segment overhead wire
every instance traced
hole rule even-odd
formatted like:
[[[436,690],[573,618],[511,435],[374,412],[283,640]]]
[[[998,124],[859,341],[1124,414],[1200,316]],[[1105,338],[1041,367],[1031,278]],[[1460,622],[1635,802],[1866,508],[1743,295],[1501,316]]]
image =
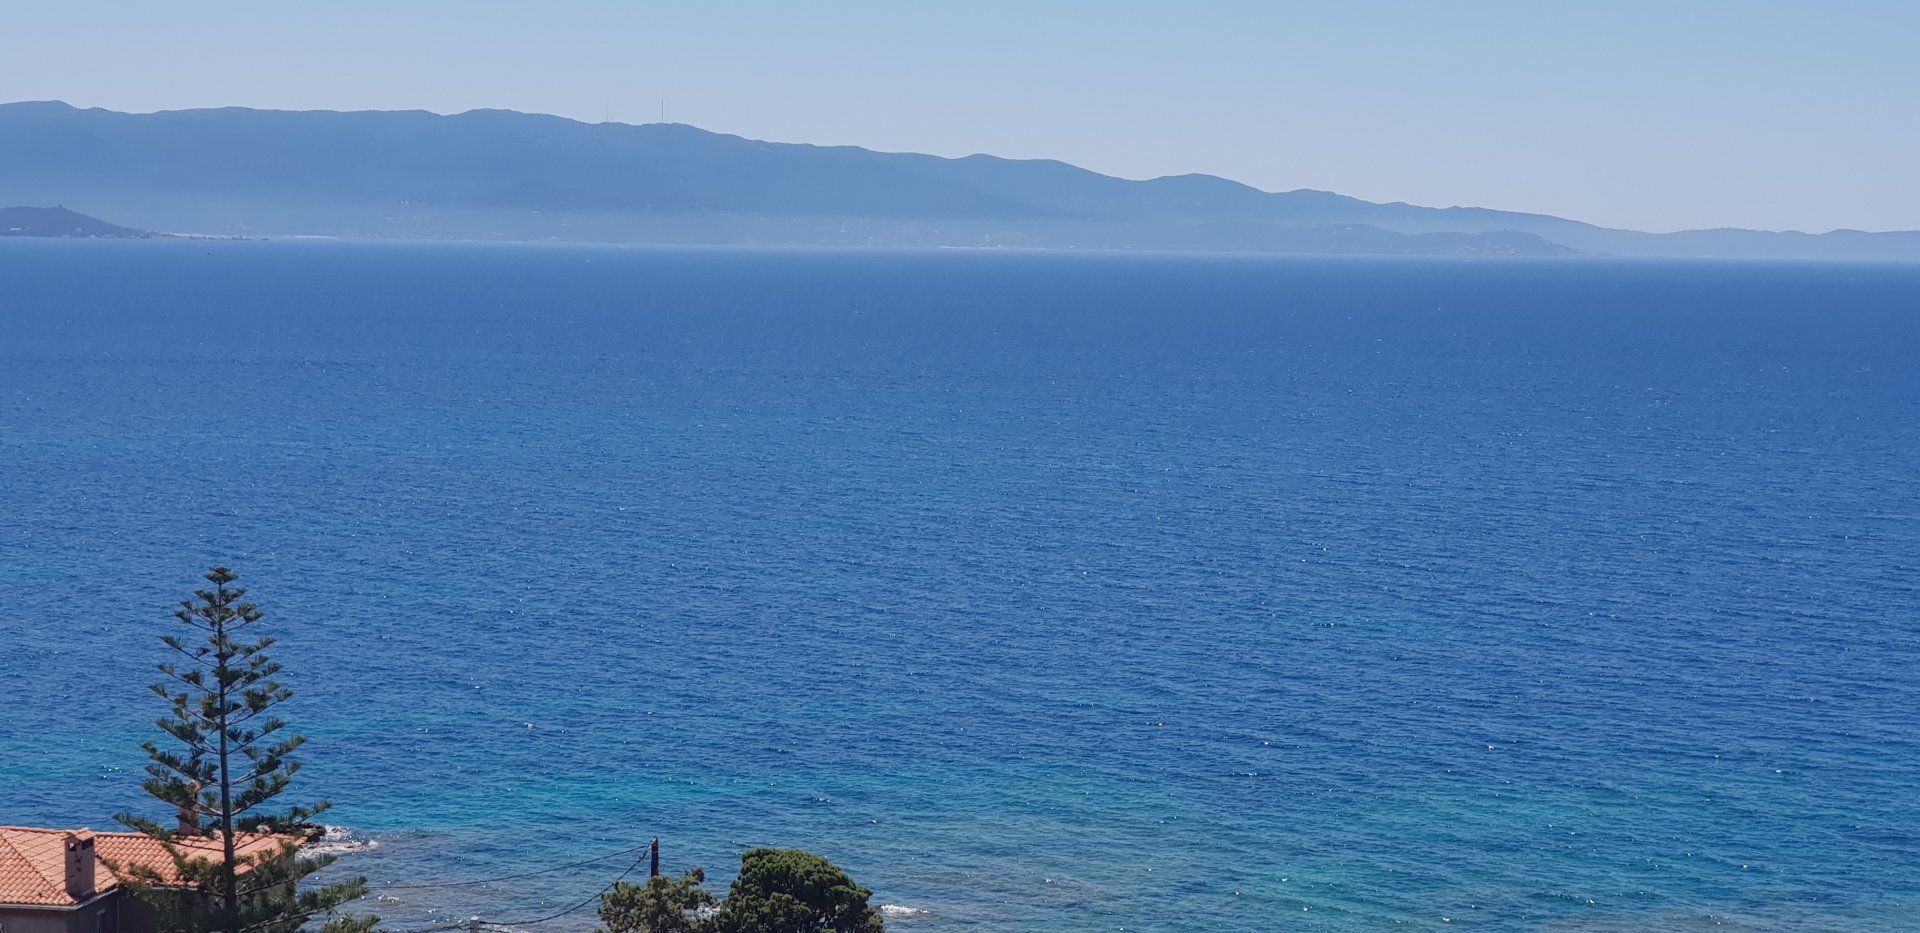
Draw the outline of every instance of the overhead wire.
[[[632,863],[628,868],[601,889],[584,900],[554,914],[530,920],[512,921],[481,921],[481,925],[491,927],[510,927],[529,926],[547,922],[572,913],[600,899],[628,876],[649,858],[644,855]]]
[[[536,876],[595,863],[611,858],[649,849],[651,842],[634,847],[607,853],[583,860],[511,875],[489,878],[458,881],[388,884],[375,886],[380,890],[405,890],[459,887],[496,883]]]

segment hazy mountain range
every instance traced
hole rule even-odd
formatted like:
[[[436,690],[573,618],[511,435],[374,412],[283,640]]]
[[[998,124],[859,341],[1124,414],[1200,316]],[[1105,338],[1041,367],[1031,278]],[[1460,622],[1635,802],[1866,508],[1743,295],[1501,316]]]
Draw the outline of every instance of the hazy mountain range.
[[[551,116],[488,110],[445,116],[415,111],[268,111],[233,108],[130,114],[50,102],[0,103],[0,205],[62,205],[135,228],[240,236],[306,235],[782,245],[983,246],[1443,255],[1601,255],[1920,260],[1920,232],[1801,234],[1722,229],[1659,234],[1604,228],[1558,217],[1472,208],[1379,204],[1312,189],[1270,193],[1214,176],[1186,175],[1131,182],[1060,163],[974,155],[961,159],[749,140],[677,124],[588,124]]]

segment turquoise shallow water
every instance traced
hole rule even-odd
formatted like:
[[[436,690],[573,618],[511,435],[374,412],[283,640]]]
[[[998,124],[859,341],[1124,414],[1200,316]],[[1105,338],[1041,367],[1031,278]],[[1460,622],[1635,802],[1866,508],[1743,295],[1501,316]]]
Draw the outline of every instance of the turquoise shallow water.
[[[828,853],[924,930],[1918,929],[1920,918],[1920,269],[1896,266],[1348,261],[1099,255],[694,251],[301,243],[0,243],[0,640],[8,716],[0,720],[0,822],[99,825],[139,800],[137,743],[158,711],[142,687],[170,606],[206,564],[231,561],[278,620],[297,721],[312,736],[304,789],[337,801],[332,819],[378,845],[345,858],[386,892],[375,909],[404,929],[446,916],[537,917],[591,896],[626,860],[502,884],[423,890],[390,885],[507,875],[664,837],[669,869],[705,864],[722,885],[745,846],[797,845]],[[584,911],[539,929],[589,926]]]

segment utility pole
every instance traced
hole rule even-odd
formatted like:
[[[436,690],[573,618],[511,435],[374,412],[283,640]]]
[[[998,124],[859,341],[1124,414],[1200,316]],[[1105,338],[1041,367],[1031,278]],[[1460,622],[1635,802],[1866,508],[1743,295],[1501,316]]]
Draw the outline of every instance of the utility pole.
[[[660,859],[660,840],[655,836],[651,841],[650,846],[651,865],[650,868],[650,877],[657,877],[661,874]]]

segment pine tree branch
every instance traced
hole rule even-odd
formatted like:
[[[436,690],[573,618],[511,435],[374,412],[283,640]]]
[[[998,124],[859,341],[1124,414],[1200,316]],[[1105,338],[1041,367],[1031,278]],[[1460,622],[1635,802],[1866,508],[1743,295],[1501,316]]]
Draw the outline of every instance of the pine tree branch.
[[[165,665],[159,665],[156,669],[169,677],[204,693],[214,693],[213,689],[205,686],[200,678],[191,678],[187,675],[182,675]],[[152,685],[156,688],[156,692],[160,692],[160,685]],[[162,694],[171,697],[172,694],[164,693]],[[196,674],[199,672],[190,672]]]

